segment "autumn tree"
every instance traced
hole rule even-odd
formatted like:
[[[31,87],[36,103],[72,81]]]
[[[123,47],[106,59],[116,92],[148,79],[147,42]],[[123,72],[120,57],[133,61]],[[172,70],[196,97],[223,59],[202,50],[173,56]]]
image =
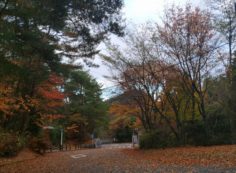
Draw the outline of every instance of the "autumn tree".
[[[39,126],[43,127],[44,126],[48,126],[53,125],[53,120],[56,120],[64,117],[62,114],[62,109],[64,106],[64,99],[66,98],[66,94],[62,91],[62,86],[64,85],[64,81],[63,78],[55,74],[51,74],[48,80],[43,82],[37,88],[37,97],[36,97],[39,101],[38,105],[36,105],[36,111],[38,111],[40,116],[38,120],[36,120],[36,122]]]
[[[162,24],[148,25],[144,28],[140,27],[138,31],[134,32],[125,38],[122,47],[126,45],[124,49],[120,48],[115,45],[108,44],[108,55],[102,55],[114,71],[113,75],[111,79],[117,82],[125,92],[129,92],[131,97],[136,103],[140,110],[141,120],[144,127],[148,132],[163,127],[168,127],[169,133],[174,135],[179,142],[184,143],[206,144],[208,141],[203,140],[206,136],[215,133],[208,124],[211,118],[208,115],[209,91],[209,79],[218,64],[216,51],[218,48],[217,35],[212,22],[211,14],[206,11],[191,7],[192,6],[187,4],[185,8],[173,7],[166,9]]]
[[[122,6],[123,2],[119,0],[109,1],[105,0],[100,2],[94,1],[79,2],[75,1],[63,1],[59,2],[49,1],[44,1],[36,2],[29,0],[25,1],[0,1],[0,12],[0,32],[2,36],[0,42],[1,76],[5,75],[9,76],[8,80],[12,79],[11,87],[15,89],[15,94],[23,97],[27,96],[32,97],[35,95],[38,85],[47,80],[52,72],[63,73],[63,69],[61,65],[62,58],[68,55],[78,56],[77,51],[80,57],[91,57],[97,52],[94,48],[105,38],[108,33],[112,33],[122,35],[122,28],[120,24],[121,20],[119,13]],[[76,46],[71,42],[78,42]],[[70,45],[74,45],[73,49]]]
[[[109,125],[109,130],[112,136],[116,138],[119,142],[129,142],[132,140],[132,136],[131,136],[134,129],[139,128],[139,129],[142,128],[140,122],[140,111],[137,105],[135,104],[131,104],[132,102],[128,104],[125,104],[121,102],[112,102],[109,108],[109,116],[110,120]],[[126,95],[127,97],[127,94],[123,94]]]
[[[61,84],[52,82],[52,78],[66,78],[66,72],[75,69],[67,65],[63,64],[63,62],[71,63],[78,58],[84,58],[89,66],[89,60],[98,52],[97,45],[111,33],[121,36],[123,35],[122,19],[120,13],[123,4],[123,0],[81,1],[76,1],[72,0],[66,1],[56,1],[52,0],[42,1],[22,0],[24,1],[12,0],[0,1],[0,33],[1,37],[0,42],[0,84],[1,88],[0,93],[0,109],[1,126],[6,131],[10,129],[22,132],[30,133],[35,129],[34,123],[40,114],[59,114],[63,111],[59,107],[64,103]],[[53,119],[54,116],[48,116]],[[5,128],[7,123],[8,128]]]
[[[179,77],[177,68],[171,64],[164,62],[158,49],[158,45],[153,41],[152,37],[154,33],[152,29],[155,29],[149,26],[149,29],[145,28],[141,31],[128,36],[124,40],[123,44],[126,44],[128,48],[127,50],[120,49],[114,46],[109,46],[110,56],[103,56],[116,72],[112,79],[116,81],[121,87],[125,93],[129,93],[129,97],[136,103],[140,110],[140,119],[144,127],[148,131],[160,128],[163,123],[167,126],[176,137],[180,138],[181,125],[180,118],[180,113],[183,106],[183,100],[180,94],[180,89],[178,89],[178,81],[175,80]],[[119,76],[116,76],[118,72]]]
[[[176,7],[171,8],[166,10],[164,21],[163,19],[163,24],[158,26],[158,32],[156,38],[156,40],[161,42],[160,46],[165,57],[169,59],[170,62],[180,69],[179,73],[180,73],[182,84],[182,86],[187,94],[190,94],[191,98],[192,109],[192,120],[196,119],[197,114],[196,110],[197,110],[205,123],[207,118],[206,107],[206,99],[207,83],[204,83],[204,79],[208,77],[215,64],[214,54],[217,43],[214,38],[215,31],[214,31],[211,20],[211,16],[207,11],[203,11],[198,8],[193,9],[189,4],[184,9]]]

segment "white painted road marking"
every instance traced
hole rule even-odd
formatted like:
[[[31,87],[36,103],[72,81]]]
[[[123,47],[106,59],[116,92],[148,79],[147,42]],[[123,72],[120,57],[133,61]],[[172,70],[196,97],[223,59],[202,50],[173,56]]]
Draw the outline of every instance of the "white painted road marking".
[[[78,154],[76,155],[71,155],[72,158],[77,159],[87,157],[87,155],[82,154]]]

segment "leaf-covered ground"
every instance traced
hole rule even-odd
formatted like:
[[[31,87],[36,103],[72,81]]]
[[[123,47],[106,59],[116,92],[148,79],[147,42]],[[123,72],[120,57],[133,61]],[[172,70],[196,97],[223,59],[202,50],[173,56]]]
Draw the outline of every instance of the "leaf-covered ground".
[[[148,161],[151,166],[153,170],[158,170],[158,168],[171,167],[176,168],[178,167],[184,170],[178,169],[179,172],[184,172],[188,170],[192,170],[192,172],[232,172],[236,173],[236,148],[235,144],[230,146],[224,146],[202,147],[191,147],[173,148],[169,149],[151,150],[128,150],[122,151],[128,156],[134,158],[138,158],[142,157],[144,161]]]
[[[122,149],[95,149],[66,152],[60,152],[47,154],[43,156],[32,155],[28,154],[28,159],[24,156],[22,159],[22,154],[16,158],[12,159],[7,162],[0,158],[0,173],[96,173],[113,172],[117,173],[128,172],[126,173],[136,172],[140,173],[147,172],[180,172],[193,173],[197,172],[206,173],[236,173],[236,145],[232,145],[228,146],[198,147],[189,147],[165,149],[153,150]],[[75,155],[80,153],[87,156],[76,159],[71,157],[71,155]]]

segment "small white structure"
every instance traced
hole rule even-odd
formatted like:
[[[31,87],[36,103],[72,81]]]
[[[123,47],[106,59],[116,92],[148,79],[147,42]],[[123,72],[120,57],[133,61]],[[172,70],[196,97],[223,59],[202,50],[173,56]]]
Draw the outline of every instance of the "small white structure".
[[[134,129],[133,131],[132,138],[132,144],[134,148],[136,146],[134,145],[139,145],[139,140],[138,129]]]
[[[95,144],[95,148],[101,148],[102,143],[100,139],[101,138],[96,138],[94,144]]]

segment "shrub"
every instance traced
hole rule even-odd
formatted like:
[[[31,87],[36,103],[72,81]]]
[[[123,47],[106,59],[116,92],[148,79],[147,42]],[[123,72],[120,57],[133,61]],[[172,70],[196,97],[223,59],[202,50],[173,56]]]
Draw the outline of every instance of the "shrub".
[[[32,138],[29,143],[29,148],[31,149],[35,152],[40,154],[44,154],[47,149],[48,149],[48,145],[47,142],[46,142],[41,138]]]
[[[0,140],[1,138],[0,145],[0,156],[5,157],[16,156],[18,153],[22,148],[22,147],[19,142],[17,135],[11,133],[3,132],[1,133],[0,134]]]
[[[143,149],[159,148],[163,148],[170,147],[178,145],[177,144],[175,137],[169,133],[163,133],[159,131],[151,131],[144,133],[140,138],[140,148]]]
[[[207,130],[203,122],[201,121],[188,121],[190,122],[185,122],[184,131],[184,132],[186,139],[186,144],[199,146],[203,146],[208,145],[209,141],[208,137],[207,136]]]
[[[199,120],[198,121],[190,122],[185,123],[184,131],[186,138],[186,144],[194,145],[199,146],[219,145],[222,144],[230,144],[231,139],[230,130],[230,124],[226,117],[222,115],[216,115],[218,114],[211,116],[208,117],[206,124],[202,123],[204,122]]]
[[[50,130],[49,134],[50,132],[50,139],[52,144],[54,145],[58,145],[60,143],[61,133],[60,129],[52,129],[54,130]],[[65,137],[65,134],[62,136]]]
[[[115,138],[116,138],[118,142],[131,142],[132,140],[132,129],[126,126],[125,128],[120,128],[116,130],[115,134]]]
[[[228,144],[232,143],[231,142],[231,126],[229,118],[225,115],[221,114],[216,114],[208,117],[208,126],[210,130],[209,146],[210,145]]]

